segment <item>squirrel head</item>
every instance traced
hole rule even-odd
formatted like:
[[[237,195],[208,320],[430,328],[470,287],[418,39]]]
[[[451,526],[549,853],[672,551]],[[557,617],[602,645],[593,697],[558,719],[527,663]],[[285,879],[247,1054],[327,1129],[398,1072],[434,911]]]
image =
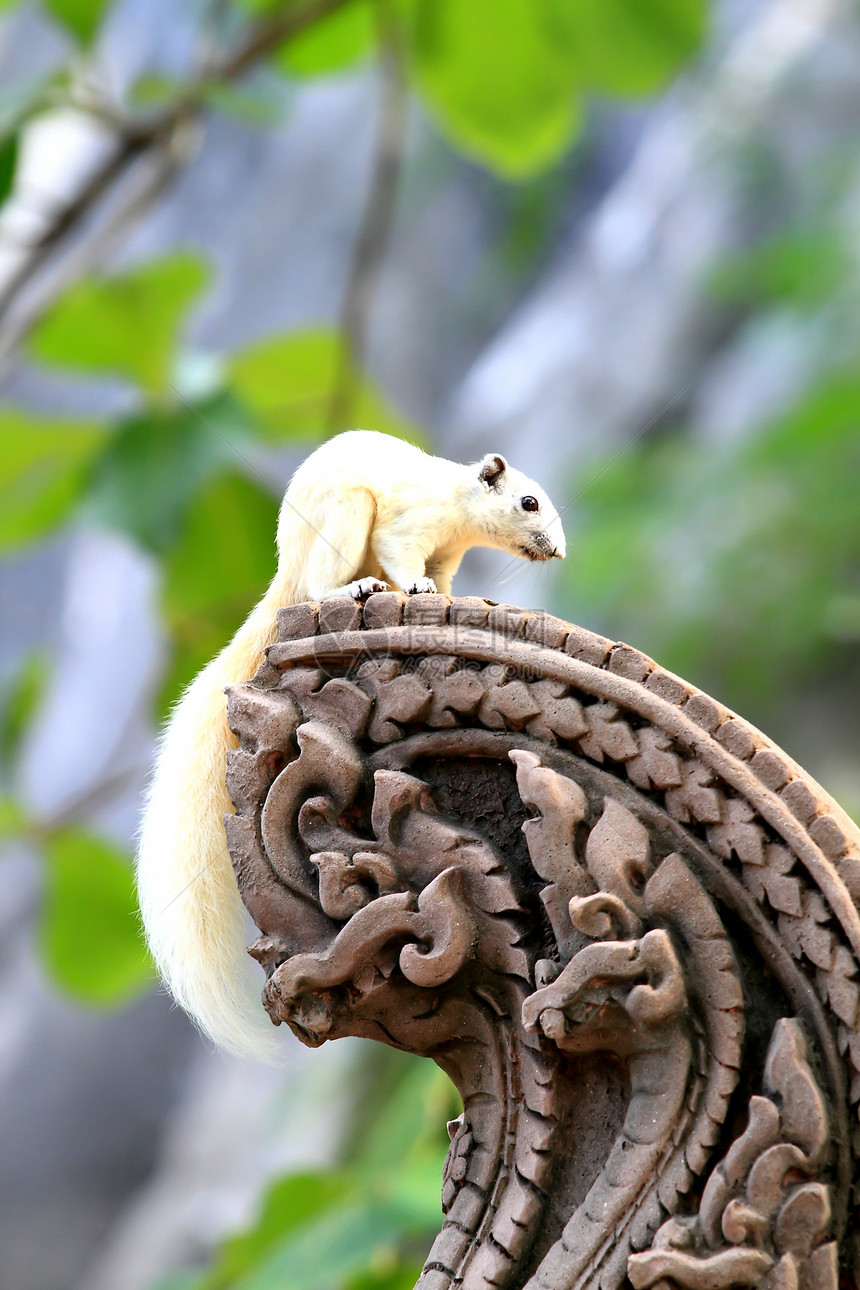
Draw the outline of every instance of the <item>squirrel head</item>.
[[[492,545],[519,557],[533,561],[543,561],[554,557],[565,558],[566,542],[559,515],[546,493],[534,480],[512,467],[499,453],[488,453],[470,469],[474,472],[474,512],[482,531],[491,541]]]

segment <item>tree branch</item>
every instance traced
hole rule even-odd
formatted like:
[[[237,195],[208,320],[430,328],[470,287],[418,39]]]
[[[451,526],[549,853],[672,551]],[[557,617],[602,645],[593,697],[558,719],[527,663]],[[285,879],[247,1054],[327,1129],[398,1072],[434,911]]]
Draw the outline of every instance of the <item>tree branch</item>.
[[[378,36],[380,51],[380,101],[375,151],[368,194],[357,234],[341,315],[341,351],[329,407],[329,427],[333,431],[349,428],[357,384],[366,355],[369,325],[375,292],[390,237],[403,159],[408,111],[408,99],[402,31],[398,17],[390,0],[380,0],[377,6]]]
[[[81,190],[57,210],[49,226],[33,244],[30,253],[0,295],[0,327],[5,332],[0,353],[7,357],[47,304],[41,301],[38,309],[23,307],[14,321],[10,316],[32,281],[82,227],[96,206],[116,189],[131,167],[148,154],[175,155],[165,169],[165,181],[153,186],[150,201],[187,158],[180,156],[176,140],[204,116],[207,92],[213,82],[237,80],[281,44],[296,37],[349,2],[345,0],[313,0],[299,8],[292,5],[254,27],[237,48],[208,64],[181,99],[165,110],[141,120],[116,121],[117,148],[89,178]],[[145,205],[137,193],[131,205],[136,215]],[[127,212],[117,212],[116,222],[124,228]]]
[[[312,2],[298,9],[291,7],[260,26],[238,50],[210,70],[209,76],[229,80],[237,78],[281,44],[300,35],[315,24],[344,6],[349,0],[312,0]]]

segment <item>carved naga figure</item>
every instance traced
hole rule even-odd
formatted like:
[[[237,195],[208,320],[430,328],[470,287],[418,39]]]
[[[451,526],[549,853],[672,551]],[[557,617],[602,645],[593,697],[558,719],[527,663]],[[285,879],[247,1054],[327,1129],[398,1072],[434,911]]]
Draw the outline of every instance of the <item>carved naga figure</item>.
[[[804,772],[745,723],[635,651],[548,617],[477,600],[383,594],[360,606],[343,599],[281,611],[280,637],[257,676],[229,693],[230,723],[241,741],[228,772],[236,813],[225,821],[240,890],[261,935],[249,951],[265,967],[264,1007],[312,1047],[343,1035],[363,1035],[436,1060],[460,1091],[464,1112],[453,1130],[442,1193],[444,1221],[420,1280],[421,1289],[601,1290],[836,1289],[853,1284],[852,1189],[858,1174],[860,875],[860,834]]]

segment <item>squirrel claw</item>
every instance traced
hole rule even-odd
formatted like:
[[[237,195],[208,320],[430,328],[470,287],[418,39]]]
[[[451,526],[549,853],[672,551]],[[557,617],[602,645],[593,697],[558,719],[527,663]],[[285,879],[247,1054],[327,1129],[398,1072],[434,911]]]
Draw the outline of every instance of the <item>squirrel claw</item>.
[[[436,585],[432,578],[426,577],[421,577],[405,588],[407,594],[411,595],[416,594],[435,594],[437,591]]]
[[[366,577],[348,584],[345,590],[357,603],[364,603],[371,594],[389,590],[387,583],[372,577]]]

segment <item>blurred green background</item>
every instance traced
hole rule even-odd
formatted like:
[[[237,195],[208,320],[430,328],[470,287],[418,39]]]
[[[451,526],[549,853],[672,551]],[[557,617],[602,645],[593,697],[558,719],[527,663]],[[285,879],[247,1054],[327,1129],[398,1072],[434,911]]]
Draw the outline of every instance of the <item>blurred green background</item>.
[[[240,623],[273,574],[277,502],[297,461],[326,436],[353,425],[389,430],[461,461],[499,450],[546,485],[564,516],[570,556],[560,571],[510,569],[501,555],[470,556],[455,590],[542,607],[643,649],[763,727],[858,816],[860,629],[860,19],[854,5],[799,0],[153,0],[0,2],[0,597],[0,1135],[0,1281],[17,1289],[393,1290],[411,1285],[436,1225],[446,1120],[459,1111],[447,1082],[430,1067],[354,1043],[338,1058],[289,1050],[285,1069],[269,1073],[210,1052],[158,992],[137,931],[131,867],[134,828],[157,725],[188,681]]]

